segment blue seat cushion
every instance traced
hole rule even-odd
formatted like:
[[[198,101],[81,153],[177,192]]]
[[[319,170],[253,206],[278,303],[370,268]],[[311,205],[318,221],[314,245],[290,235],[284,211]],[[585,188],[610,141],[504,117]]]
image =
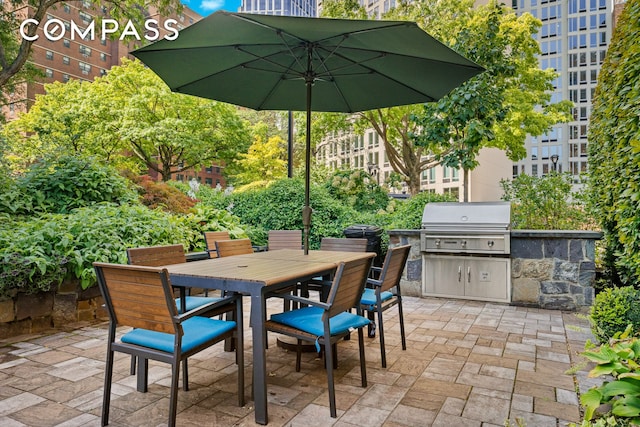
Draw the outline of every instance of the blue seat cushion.
[[[375,308],[377,302],[376,299],[375,289],[369,288],[365,288],[360,304],[364,306],[368,306],[371,311]],[[383,302],[392,298],[393,294],[389,291],[381,292],[381,301]]]
[[[192,310],[206,304],[219,301],[222,298],[210,297],[206,297],[188,296],[185,298],[186,310],[188,311]],[[181,313],[181,298],[176,298],[175,300],[179,313]]]
[[[321,307],[306,307],[272,315],[270,320],[293,327],[313,335],[319,337],[324,335],[324,328],[322,318],[324,311]],[[331,336],[346,332],[353,328],[358,328],[366,326],[371,322],[368,319],[353,313],[343,312],[329,319]]]
[[[227,332],[236,328],[236,321],[228,321],[196,316],[182,322],[184,334],[182,338],[182,352],[186,352]],[[173,353],[174,349],[175,336],[173,334],[165,333],[143,329],[135,329],[121,337],[121,342],[134,344],[162,351],[169,353]]]

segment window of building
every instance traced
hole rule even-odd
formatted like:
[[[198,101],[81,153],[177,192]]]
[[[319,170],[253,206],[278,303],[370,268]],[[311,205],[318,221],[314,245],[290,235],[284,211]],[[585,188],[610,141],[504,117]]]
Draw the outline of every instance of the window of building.
[[[54,74],[53,70],[52,70],[48,68],[46,70],[45,68],[45,73],[46,77],[51,78],[53,78]]]
[[[90,73],[91,69],[91,65],[83,62],[79,62],[79,67],[82,74],[86,75]]]
[[[533,177],[538,176],[538,165],[536,164],[532,164],[532,166],[531,164],[532,170],[531,172]]]
[[[63,42],[64,47],[69,48],[70,46],[70,40],[66,39],[64,39]]]
[[[70,7],[69,5],[65,3],[63,6],[63,9],[65,13],[70,13],[71,8]]]
[[[70,77],[68,74],[63,74],[62,79],[62,81],[66,83],[67,82],[69,81]]]
[[[82,56],[86,57],[90,57],[91,55],[91,51],[93,50],[87,46],[80,44],[79,47],[79,52]]]
[[[92,21],[92,16],[87,13],[83,11],[79,11],[79,16],[82,21],[87,25],[89,25]]]
[[[62,60],[63,64],[68,65],[70,64],[70,58],[67,56],[63,56]]]
[[[106,53],[102,52],[101,51],[100,56],[101,61],[106,62],[107,58],[107,57]]]
[[[594,69],[590,70],[590,82],[593,83],[597,83],[598,75],[598,71],[597,69]]]
[[[205,178],[205,184],[209,186],[210,186],[214,183],[213,182],[212,178]]]
[[[538,147],[531,147],[531,160],[537,160],[538,158]]]
[[[53,60],[54,56],[54,53],[51,51],[47,50],[46,53],[46,59],[49,60]]]

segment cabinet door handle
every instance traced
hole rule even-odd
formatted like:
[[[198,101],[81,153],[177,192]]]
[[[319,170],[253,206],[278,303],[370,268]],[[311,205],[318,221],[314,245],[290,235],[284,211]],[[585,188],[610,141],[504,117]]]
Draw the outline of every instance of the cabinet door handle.
[[[471,279],[471,268],[469,267],[468,266],[467,271],[468,283],[470,283]]]
[[[461,280],[462,272],[462,266],[459,266],[458,269],[458,282],[462,281]]]

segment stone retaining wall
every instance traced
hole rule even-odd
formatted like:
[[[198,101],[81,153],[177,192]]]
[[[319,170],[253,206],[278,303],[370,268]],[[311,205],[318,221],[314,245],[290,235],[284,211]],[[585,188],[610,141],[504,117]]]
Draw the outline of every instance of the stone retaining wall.
[[[30,295],[19,293],[11,299],[0,301],[0,339],[21,335],[35,333],[49,329],[62,327],[66,324],[75,323],[79,321],[108,320],[108,314],[103,307],[104,302],[97,285],[85,290],[81,288],[78,280],[64,281],[56,290]],[[191,261],[208,258],[207,252],[187,253],[187,262]]]
[[[595,242],[602,237],[602,233],[586,231],[558,231],[514,230],[511,234],[511,304],[552,309],[574,310],[592,304],[594,296],[595,270]],[[412,246],[401,284],[404,296],[422,296],[422,254],[420,250],[420,230],[389,230],[390,246],[395,246],[408,244]]]

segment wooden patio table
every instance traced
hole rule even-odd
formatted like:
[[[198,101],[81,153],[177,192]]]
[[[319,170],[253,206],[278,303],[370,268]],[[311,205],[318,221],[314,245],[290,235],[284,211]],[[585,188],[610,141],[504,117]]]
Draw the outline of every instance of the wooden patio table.
[[[266,318],[266,295],[270,292],[287,287],[320,275],[332,274],[340,262],[376,256],[375,253],[364,253],[329,251],[310,251],[308,255],[304,255],[303,250],[283,249],[278,250],[177,264],[165,266],[170,274],[172,285],[229,291],[250,296],[250,325],[253,330],[252,336],[253,352],[253,391],[255,407],[255,422],[263,425],[268,423],[266,372],[266,353],[267,335],[264,325]]]

